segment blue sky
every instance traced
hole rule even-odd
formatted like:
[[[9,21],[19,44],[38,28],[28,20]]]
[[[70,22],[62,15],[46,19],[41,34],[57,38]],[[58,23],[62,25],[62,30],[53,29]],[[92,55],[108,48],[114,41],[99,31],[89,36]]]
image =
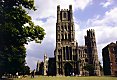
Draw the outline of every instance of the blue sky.
[[[32,17],[32,21],[36,24],[34,25],[39,25],[43,27],[45,30],[46,34],[44,39],[41,44],[38,44],[34,42],[30,42],[27,46],[26,44],[27,54],[26,61],[28,66],[29,65],[31,69],[32,69],[36,68],[36,64],[38,60],[41,61],[43,60],[43,57],[45,53],[49,56],[47,57],[53,57],[54,55],[54,51],[56,44],[55,45],[56,33],[56,24],[57,10],[56,12],[57,5],[60,5],[61,9],[68,9],[70,4],[71,5],[73,6],[74,21],[75,27],[75,38],[78,43],[79,46],[84,45],[84,37],[86,34],[86,30],[91,29],[95,29],[96,37],[98,52],[98,56],[100,61],[102,62],[102,57],[101,53],[102,48],[106,46],[108,44],[117,40],[117,0],[35,0],[35,5],[37,9],[37,11],[28,11],[29,15]]]

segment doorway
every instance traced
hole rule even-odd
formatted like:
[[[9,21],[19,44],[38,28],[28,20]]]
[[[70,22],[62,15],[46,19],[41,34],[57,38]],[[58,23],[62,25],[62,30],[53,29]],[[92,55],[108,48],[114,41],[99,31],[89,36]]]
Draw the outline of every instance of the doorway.
[[[72,65],[69,63],[65,63],[64,68],[65,76],[71,76],[73,71]]]

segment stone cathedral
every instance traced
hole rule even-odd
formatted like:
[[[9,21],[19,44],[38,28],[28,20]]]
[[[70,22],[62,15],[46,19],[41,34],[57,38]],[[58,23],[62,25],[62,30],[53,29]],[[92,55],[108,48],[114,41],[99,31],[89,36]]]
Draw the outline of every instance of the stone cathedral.
[[[64,75],[68,76],[72,74],[77,75],[86,75],[84,76],[91,74],[96,76],[100,76],[100,67],[98,59],[98,55],[97,51],[95,35],[95,31],[92,29],[87,30],[87,35],[83,38],[85,38],[85,45],[83,46],[79,46],[78,42],[76,42],[75,37],[75,30],[73,16],[72,5],[69,5],[69,9],[60,9],[60,5],[58,5],[57,8],[57,14],[56,31],[56,47],[54,52],[55,66],[55,72],[56,70],[55,74],[58,75]],[[84,69],[84,66],[86,66],[86,64],[90,64],[94,66],[94,69],[92,73],[90,73]]]

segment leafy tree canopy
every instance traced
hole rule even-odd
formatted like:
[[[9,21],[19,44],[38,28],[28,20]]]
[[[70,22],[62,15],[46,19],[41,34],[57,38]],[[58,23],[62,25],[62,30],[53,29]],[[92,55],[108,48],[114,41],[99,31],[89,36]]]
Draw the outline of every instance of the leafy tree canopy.
[[[94,66],[91,64],[86,64],[86,66],[82,67],[86,70],[89,71],[89,75],[91,75],[91,76],[95,74],[93,74],[94,72]]]
[[[45,33],[43,28],[37,25],[34,25],[34,24],[31,19],[31,18],[26,11],[26,9],[32,10],[36,10],[34,4],[34,0],[0,0],[0,73],[14,73],[21,70],[22,68],[25,64],[26,50],[24,46],[24,44],[26,44],[31,41],[34,41],[39,43],[43,40]]]

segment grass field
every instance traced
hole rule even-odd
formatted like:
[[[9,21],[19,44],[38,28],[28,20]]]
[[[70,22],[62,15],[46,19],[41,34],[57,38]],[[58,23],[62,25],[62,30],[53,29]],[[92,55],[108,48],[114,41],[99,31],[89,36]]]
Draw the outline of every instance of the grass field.
[[[50,76],[49,77],[47,76],[35,76],[35,78],[31,78],[29,75],[28,77],[20,79],[13,79],[16,80],[117,80],[117,77],[105,77],[107,76],[99,77],[93,77],[95,76],[88,77],[90,76],[86,77],[74,77],[70,76],[72,77],[68,76],[69,77],[61,76],[55,76],[57,77],[53,76],[54,77]]]

